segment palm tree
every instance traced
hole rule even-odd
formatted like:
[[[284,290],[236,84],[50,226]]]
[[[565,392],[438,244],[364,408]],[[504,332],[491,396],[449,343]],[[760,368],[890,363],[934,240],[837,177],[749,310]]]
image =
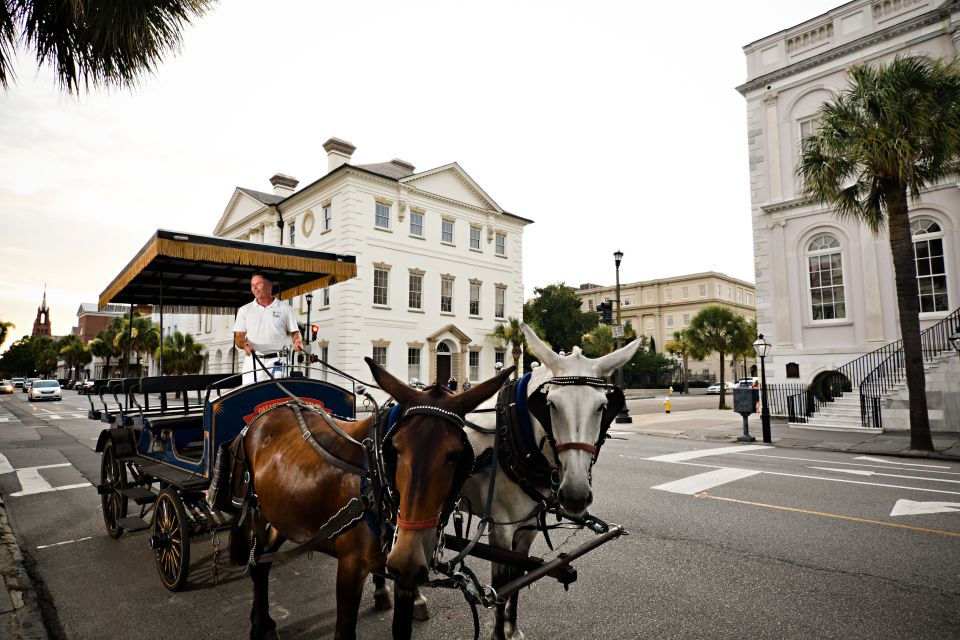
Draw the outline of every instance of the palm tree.
[[[665,350],[672,354],[680,355],[682,359],[682,383],[683,387],[682,392],[685,394],[689,394],[688,375],[689,368],[688,363],[690,355],[693,349],[691,341],[685,329],[673,332],[672,340],[667,342],[665,346]]]
[[[8,321],[4,321],[0,320],[0,347],[4,342],[9,332],[9,330],[15,328],[15,324]]]
[[[214,0],[139,0],[135,2],[96,2],[89,0],[72,0],[68,2],[49,2],[37,0],[4,0],[0,5],[0,87],[6,90],[14,78],[12,58],[15,46],[22,44],[35,52],[38,65],[52,64],[60,84],[69,93],[100,86],[135,86],[142,76],[155,71],[163,55],[179,50],[183,26],[207,11]]]
[[[164,339],[162,347],[163,373],[168,374],[196,374],[202,369],[204,358],[203,353],[205,346],[196,342],[191,334],[184,335],[178,331]],[[159,347],[155,353],[155,357],[159,360],[161,353]]]
[[[746,322],[742,316],[733,312],[730,308],[719,305],[707,305],[691,319],[690,324],[685,331],[690,342],[690,355],[698,359],[703,359],[715,352],[720,356],[720,387],[719,408],[724,410],[726,393],[725,376],[725,355],[733,351],[742,339]]]
[[[138,371],[141,367],[141,360],[142,354],[153,354],[160,345],[160,335],[158,326],[150,319],[136,314],[133,319],[132,330],[129,318],[123,318],[118,324],[117,331],[114,341],[114,345],[121,353],[126,354],[128,349],[136,355],[136,360]]]
[[[92,360],[92,355],[88,346],[78,336],[70,334],[60,339],[58,346],[60,355],[69,366],[74,370],[75,374],[74,379],[80,378],[80,368]]]
[[[604,324],[599,324],[590,332],[582,336],[581,341],[583,353],[589,357],[599,357],[614,352],[616,343],[613,337],[611,326]]]
[[[803,194],[818,203],[832,207],[839,218],[857,220],[878,235],[886,224],[893,262],[910,408],[911,449],[933,451],[927,408],[919,322],[919,296],[909,216],[908,197],[916,203],[923,188],[955,177],[960,153],[960,64],[921,57],[898,56],[888,64],[875,67],[863,64],[850,68],[851,86],[819,109],[819,129],[803,140],[803,151],[797,174],[803,185]]]
[[[758,333],[756,319],[745,320],[742,333],[739,340],[732,347],[731,354],[734,360],[734,367],[736,367],[736,362],[743,360],[744,370],[746,370],[746,360],[756,354],[752,343],[757,339]],[[746,377],[746,372],[743,377]]]
[[[521,328],[522,321],[515,317],[509,317],[506,322],[496,326],[493,332],[489,334],[491,338],[502,346],[510,346],[514,365],[517,367],[513,374],[514,380],[518,377],[520,368],[519,363],[521,357],[526,343],[525,337]]]

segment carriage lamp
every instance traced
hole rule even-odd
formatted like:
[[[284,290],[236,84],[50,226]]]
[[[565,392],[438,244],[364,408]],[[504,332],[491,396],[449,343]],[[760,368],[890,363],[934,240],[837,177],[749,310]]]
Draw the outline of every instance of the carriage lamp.
[[[948,341],[953,349],[958,352],[958,355],[960,355],[960,327],[959,327],[948,337]]]
[[[771,443],[770,420],[770,416],[767,395],[767,387],[765,377],[765,358],[768,354],[772,345],[765,340],[763,334],[759,334],[757,340],[752,344],[756,354],[760,359],[761,365],[761,415],[762,437],[764,443]]]

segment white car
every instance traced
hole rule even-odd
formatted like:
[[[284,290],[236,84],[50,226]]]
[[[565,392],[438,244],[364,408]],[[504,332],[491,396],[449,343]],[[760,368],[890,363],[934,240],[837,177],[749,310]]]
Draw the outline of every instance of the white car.
[[[58,380],[35,380],[28,392],[28,401],[49,400],[62,400],[62,391]]]
[[[715,383],[707,388],[706,394],[711,395],[719,395],[721,391],[721,383]],[[731,391],[734,387],[732,383],[728,382],[724,382],[724,387],[725,385],[727,391]]]

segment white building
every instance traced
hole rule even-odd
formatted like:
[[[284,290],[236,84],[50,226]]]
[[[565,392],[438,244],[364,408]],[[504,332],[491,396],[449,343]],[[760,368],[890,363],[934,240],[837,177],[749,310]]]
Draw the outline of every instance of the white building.
[[[924,54],[934,57],[952,57],[960,51],[960,2],[929,0],[854,0],[800,24],[763,38],[744,47],[748,80],[737,89],[746,98],[753,229],[756,266],[758,328],[773,345],[772,358],[768,359],[767,374],[774,382],[811,382],[819,375],[900,338],[892,262],[887,234],[873,235],[865,225],[837,219],[832,211],[801,199],[796,173],[802,137],[813,130],[818,107],[848,86],[848,69],[856,63],[889,61],[897,54]],[[960,194],[955,181],[930,187],[910,206],[921,293],[921,325],[923,329],[940,321],[960,305]]]
[[[298,180],[281,174],[272,176],[273,194],[237,187],[214,230],[216,236],[292,246],[357,256],[358,277],[314,293],[309,321],[320,329],[312,351],[332,365],[365,380],[371,379],[363,357],[373,357],[399,378],[446,382],[452,374],[459,381],[480,381],[494,374],[496,361],[508,363],[502,348],[488,338],[499,320],[522,315],[522,238],[524,227],[532,221],[504,211],[456,162],[416,173],[414,166],[399,159],[377,164],[350,164],[356,147],[335,137],[323,144],[328,156],[328,173],[298,191]],[[233,318],[180,315],[164,324],[196,334],[208,349],[206,370],[212,373],[239,371],[232,345]],[[307,322],[307,303],[304,295],[292,300],[301,323]]]

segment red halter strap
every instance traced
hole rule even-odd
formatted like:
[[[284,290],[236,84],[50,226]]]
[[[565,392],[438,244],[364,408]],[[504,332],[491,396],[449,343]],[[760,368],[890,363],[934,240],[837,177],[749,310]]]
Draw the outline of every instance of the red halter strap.
[[[586,443],[576,442],[570,442],[568,443],[557,443],[554,448],[557,454],[567,450],[581,450],[589,452],[591,455],[596,456],[599,449],[594,445]]]
[[[397,519],[397,525],[399,529],[414,530],[420,530],[434,528],[438,527],[440,521],[438,516],[427,520],[413,521],[404,520],[398,516]]]

